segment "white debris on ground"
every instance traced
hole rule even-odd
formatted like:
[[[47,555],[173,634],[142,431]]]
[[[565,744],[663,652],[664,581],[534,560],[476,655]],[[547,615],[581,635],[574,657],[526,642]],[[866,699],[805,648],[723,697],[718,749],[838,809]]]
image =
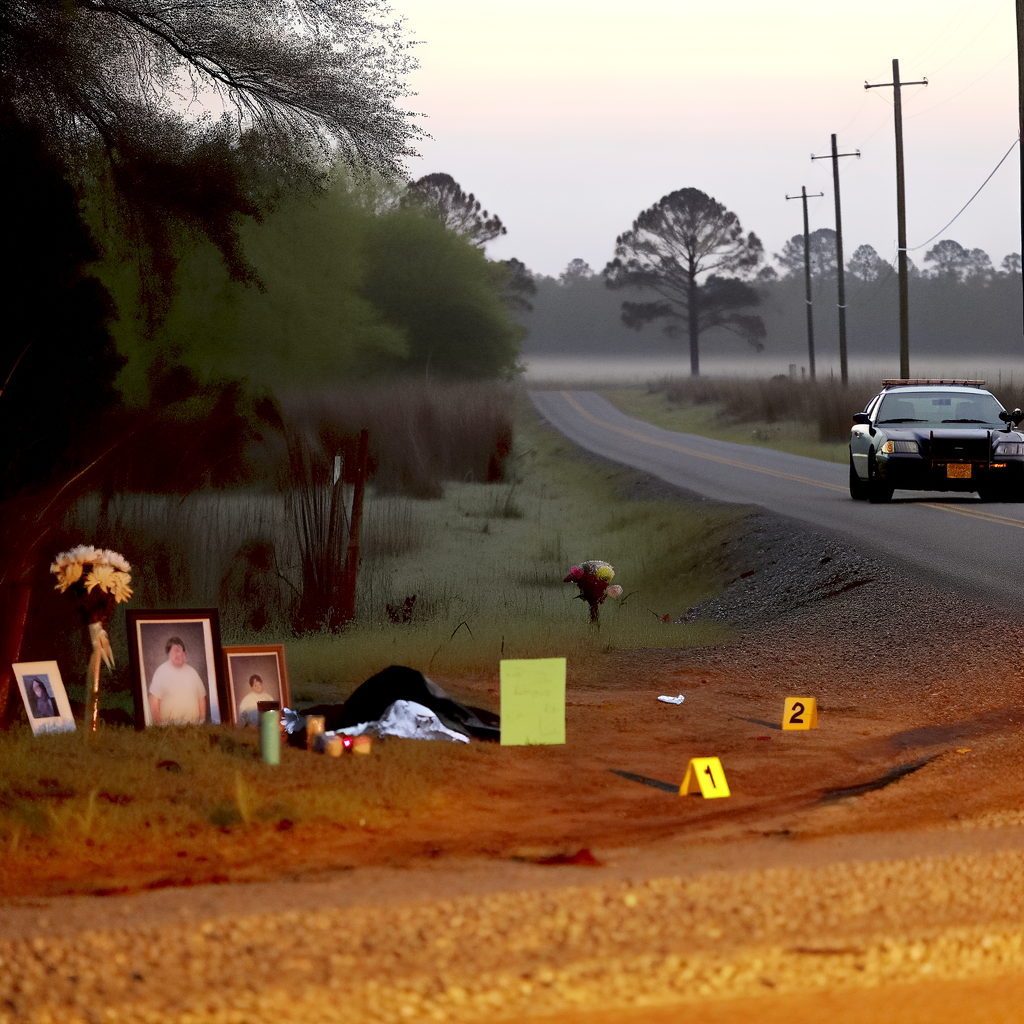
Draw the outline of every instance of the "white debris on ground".
[[[686,698],[681,694],[676,697],[673,697],[662,695],[657,698],[659,701],[671,704],[678,705],[682,704]]]
[[[416,702],[399,700],[390,705],[380,720],[362,723],[326,734],[328,738],[335,735],[354,736],[369,734],[379,738],[390,737],[425,740],[441,740],[464,743],[469,743],[469,737],[446,727],[432,710]]]

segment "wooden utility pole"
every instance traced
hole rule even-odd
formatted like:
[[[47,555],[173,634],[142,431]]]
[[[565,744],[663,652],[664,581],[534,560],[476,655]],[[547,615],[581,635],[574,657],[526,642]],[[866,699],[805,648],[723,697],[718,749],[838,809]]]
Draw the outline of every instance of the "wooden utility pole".
[[[803,208],[804,246],[805,280],[806,310],[809,359],[809,373],[810,379],[814,380],[816,375],[815,368],[815,355],[813,325],[813,314],[809,238],[809,227],[806,186],[802,186],[801,196],[785,196],[787,200],[801,198]],[[815,197],[824,196],[823,192],[810,196]]]
[[[844,387],[848,385],[848,371],[844,256],[843,251],[839,172],[838,163],[839,157],[860,156],[860,152],[838,154],[836,134],[831,134],[831,157],[810,156],[812,160],[831,158],[832,162],[835,210],[835,223],[837,274],[837,305],[838,309],[841,382]],[[1024,3],[1024,0],[1018,0],[1019,3]]]
[[[892,87],[894,91],[894,109],[897,187],[898,247],[899,294],[900,306],[900,379],[909,379],[909,312],[907,248],[902,118],[901,86],[928,85],[928,80],[900,83],[898,58],[892,60],[893,82],[873,85],[865,82],[864,89]]]

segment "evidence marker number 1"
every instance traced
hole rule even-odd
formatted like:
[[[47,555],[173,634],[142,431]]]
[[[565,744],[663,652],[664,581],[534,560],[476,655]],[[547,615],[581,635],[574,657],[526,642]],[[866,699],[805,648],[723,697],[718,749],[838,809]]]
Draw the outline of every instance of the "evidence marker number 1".
[[[782,727],[784,731],[816,729],[818,725],[818,718],[815,697],[786,697],[784,705]]]
[[[731,795],[719,757],[706,757],[704,758],[692,758],[689,762],[685,776],[679,790],[679,795],[684,796],[699,791],[705,799],[712,798],[723,798]]]

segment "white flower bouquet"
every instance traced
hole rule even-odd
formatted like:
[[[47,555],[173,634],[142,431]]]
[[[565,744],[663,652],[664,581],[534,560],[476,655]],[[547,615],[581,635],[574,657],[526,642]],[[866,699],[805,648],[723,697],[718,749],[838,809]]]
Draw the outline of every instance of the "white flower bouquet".
[[[49,570],[57,577],[56,590],[70,595],[76,602],[83,621],[89,628],[92,651],[87,682],[86,719],[89,731],[95,732],[98,718],[100,669],[101,661],[113,669],[113,656],[106,630],[117,604],[128,601],[132,595],[130,565],[122,555],[115,551],[80,545],[57,556]]]

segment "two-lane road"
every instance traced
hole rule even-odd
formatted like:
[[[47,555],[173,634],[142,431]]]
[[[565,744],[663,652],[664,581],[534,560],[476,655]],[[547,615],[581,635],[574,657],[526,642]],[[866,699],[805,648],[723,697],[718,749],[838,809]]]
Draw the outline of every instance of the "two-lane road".
[[[717,501],[755,505],[841,536],[885,560],[900,564],[920,575],[977,597],[1024,606],[1024,504],[983,504],[971,495],[943,495],[898,491],[892,505],[874,505],[849,499],[848,467],[771,450],[667,431],[623,414],[603,398],[593,392],[531,391],[531,401],[547,422],[583,448],[611,460],[655,475],[674,485]]]

